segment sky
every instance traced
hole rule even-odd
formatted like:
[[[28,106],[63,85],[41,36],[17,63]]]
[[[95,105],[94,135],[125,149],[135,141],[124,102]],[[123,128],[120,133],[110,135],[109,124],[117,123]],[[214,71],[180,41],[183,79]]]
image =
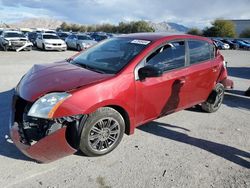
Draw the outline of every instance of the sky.
[[[250,0],[171,0],[0,0],[0,22],[9,23],[13,23],[30,18],[50,18],[62,20],[69,22],[84,24],[94,24],[107,23],[116,24],[122,21],[130,21],[143,20],[157,22],[165,21],[178,23],[190,27],[195,27],[202,28],[210,25],[211,21],[217,18],[230,19],[250,19]]]

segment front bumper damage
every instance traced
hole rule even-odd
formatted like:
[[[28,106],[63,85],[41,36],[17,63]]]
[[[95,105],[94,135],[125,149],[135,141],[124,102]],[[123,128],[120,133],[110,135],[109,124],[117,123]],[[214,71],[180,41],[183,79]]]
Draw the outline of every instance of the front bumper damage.
[[[18,96],[14,94],[13,98],[11,116],[9,123],[10,131],[10,135],[13,142],[19,150],[27,156],[38,161],[43,163],[47,163],[58,159],[72,154],[76,152],[79,144],[79,125],[81,120],[85,119],[85,116],[69,117],[53,120],[35,118],[27,116],[27,110],[32,106],[29,102],[24,100]]]

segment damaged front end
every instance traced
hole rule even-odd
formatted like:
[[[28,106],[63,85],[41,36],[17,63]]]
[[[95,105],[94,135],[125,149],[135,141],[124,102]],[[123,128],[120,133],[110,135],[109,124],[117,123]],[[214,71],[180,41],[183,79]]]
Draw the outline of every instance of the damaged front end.
[[[30,110],[34,104],[27,101],[23,99],[17,95],[14,95],[13,100],[11,121],[10,122],[10,131],[11,137],[15,145],[26,155],[40,162],[50,162],[55,160],[72,154],[76,152],[78,148],[81,130],[80,124],[86,120],[86,115],[80,115],[58,118],[54,119],[50,118],[33,117],[28,115]]]

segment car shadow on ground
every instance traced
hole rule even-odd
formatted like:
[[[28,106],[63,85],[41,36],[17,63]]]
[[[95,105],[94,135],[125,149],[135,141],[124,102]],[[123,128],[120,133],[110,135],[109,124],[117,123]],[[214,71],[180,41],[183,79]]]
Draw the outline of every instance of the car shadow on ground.
[[[9,137],[9,121],[10,117],[11,105],[12,98],[14,91],[14,89],[13,89],[3,92],[0,93],[0,147],[0,155],[7,157],[16,159],[29,161],[33,161],[34,160],[30,159],[23,154],[16,148],[14,144],[9,141],[11,141]]]
[[[234,163],[246,168],[250,169],[250,162],[243,158],[246,158],[250,160],[250,153],[233,147],[218,143],[203,139],[193,137],[186,134],[170,129],[173,128],[179,128],[178,126],[168,125],[170,124],[160,123],[154,121],[139,127],[137,128],[148,133],[150,133],[154,135],[164,137],[164,138],[190,145],[204,150]]]
[[[250,79],[250,67],[227,67],[227,69],[229,76],[241,78],[246,79]]]
[[[225,93],[225,95],[223,103],[224,104],[230,107],[235,108],[246,110],[250,110],[250,97],[244,96],[244,92],[242,91],[238,91],[234,92],[233,90],[231,91],[229,91]]]

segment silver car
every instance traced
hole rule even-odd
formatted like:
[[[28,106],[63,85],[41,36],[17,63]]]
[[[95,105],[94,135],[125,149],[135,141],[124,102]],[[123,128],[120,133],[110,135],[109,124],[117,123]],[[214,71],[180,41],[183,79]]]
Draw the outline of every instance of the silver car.
[[[97,43],[97,42],[91,39],[92,38],[87,35],[83,34],[73,34],[69,36],[65,39],[65,43],[66,42],[68,48],[72,49],[76,49],[76,50],[80,51],[84,49],[86,49],[92,46]]]

